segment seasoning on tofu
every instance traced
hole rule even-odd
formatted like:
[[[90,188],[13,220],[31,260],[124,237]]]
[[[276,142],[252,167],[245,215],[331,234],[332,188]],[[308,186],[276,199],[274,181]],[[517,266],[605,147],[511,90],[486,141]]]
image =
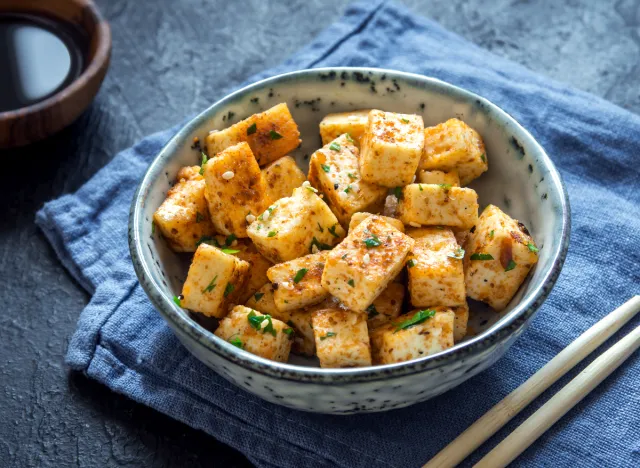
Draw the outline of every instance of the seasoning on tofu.
[[[285,102],[222,129],[212,130],[201,142],[196,138],[193,148],[200,151],[196,165],[183,167],[151,221],[152,240],[158,230],[171,250],[192,255],[189,270],[179,295],[173,296],[173,303],[182,309],[218,319],[214,334],[236,348],[279,362],[288,362],[291,354],[317,358],[322,368],[362,367],[402,362],[439,353],[464,340],[474,327],[468,326],[470,314],[467,298],[485,302],[497,312],[507,307],[536,263],[540,250],[526,227],[494,205],[488,205],[479,216],[478,193],[465,186],[488,170],[488,156],[480,133],[457,118],[425,128],[421,116],[370,109],[325,115],[319,126],[322,146],[310,155],[308,175],[296,163],[301,134]]]

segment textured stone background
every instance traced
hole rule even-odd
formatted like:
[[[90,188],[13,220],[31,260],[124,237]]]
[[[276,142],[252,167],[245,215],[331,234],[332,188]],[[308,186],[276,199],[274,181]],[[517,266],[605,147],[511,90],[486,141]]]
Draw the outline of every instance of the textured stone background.
[[[53,252],[33,223],[34,213],[45,201],[76,189],[118,152],[150,132],[168,127],[189,114],[205,108],[232,81],[236,83],[265,68],[278,64],[339,16],[347,0],[296,0],[291,2],[174,0],[97,0],[112,26],[114,39],[112,66],[95,103],[74,125],[53,138],[26,149],[0,153],[0,296],[4,311],[0,316],[0,437],[0,465],[59,467],[150,466],[154,467],[245,466],[246,459],[211,438],[111,392],[79,375],[67,373],[62,361],[78,315],[89,298],[55,259]],[[417,13],[428,16],[479,45],[541,73],[596,94],[640,114],[640,2],[633,0],[611,1],[441,0],[404,0]]]

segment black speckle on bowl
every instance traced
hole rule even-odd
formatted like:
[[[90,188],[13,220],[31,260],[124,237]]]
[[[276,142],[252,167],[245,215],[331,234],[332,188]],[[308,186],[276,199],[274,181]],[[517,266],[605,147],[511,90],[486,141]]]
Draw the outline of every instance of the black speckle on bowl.
[[[519,158],[522,159],[525,155],[525,151],[522,145],[519,141],[519,140],[512,136],[510,140],[511,144],[517,152],[519,154]]]
[[[368,83],[370,80],[370,78],[366,76],[361,72],[356,72],[353,72],[353,76],[358,83]]]
[[[250,99],[250,102],[256,104],[259,102],[259,97],[254,97]]]
[[[335,79],[337,75],[335,71],[331,71],[328,73],[320,73],[320,79],[323,81],[331,80]]]
[[[529,173],[533,173],[533,167],[530,163],[528,166],[528,169]]]

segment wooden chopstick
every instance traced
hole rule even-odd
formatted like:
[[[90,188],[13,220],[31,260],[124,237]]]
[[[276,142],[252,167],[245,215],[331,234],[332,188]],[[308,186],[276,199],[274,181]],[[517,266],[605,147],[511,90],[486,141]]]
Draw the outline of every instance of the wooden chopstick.
[[[544,391],[616,332],[626,323],[640,311],[640,296],[635,296],[629,300],[588,329],[525,382],[507,396],[481,417],[426,464],[423,468],[449,468],[458,464],[501,428]]]
[[[518,456],[572,408],[616,369],[634,352],[640,347],[640,325],[596,359],[500,443],[475,465],[474,468],[490,468],[505,467]]]

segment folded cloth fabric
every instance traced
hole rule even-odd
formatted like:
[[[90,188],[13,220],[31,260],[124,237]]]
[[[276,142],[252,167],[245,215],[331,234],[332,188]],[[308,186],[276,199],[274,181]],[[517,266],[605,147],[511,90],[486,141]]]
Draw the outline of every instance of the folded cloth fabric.
[[[425,462],[488,409],[526,379],[589,326],[640,289],[640,172],[637,160],[640,150],[640,118],[592,95],[569,88],[491,54],[394,3],[367,2],[350,5],[343,17],[283,65],[251,78],[248,82],[286,71],[323,66],[359,66],[382,67],[430,75],[467,88],[489,98],[515,116],[541,142],[559,168],[568,187],[573,213],[573,231],[569,255],[557,285],[528,330],[496,365],[448,393],[413,407],[381,414],[331,416],[299,412],[270,404],[233,386],[198,361],[182,347],[146,297],[135,276],[127,246],[128,212],[133,193],[148,164],[177,127],[149,137],[118,155],[77,192],[47,203],[37,215],[37,221],[67,269],[93,297],[82,313],[68,350],[67,364],[115,390],[197,428],[242,451],[258,466],[298,466],[393,467],[417,466]],[[633,357],[518,459],[518,466],[640,466],[640,369],[638,356]],[[466,462],[473,463],[541,403],[537,401]],[[567,382],[567,376],[549,394]]]

